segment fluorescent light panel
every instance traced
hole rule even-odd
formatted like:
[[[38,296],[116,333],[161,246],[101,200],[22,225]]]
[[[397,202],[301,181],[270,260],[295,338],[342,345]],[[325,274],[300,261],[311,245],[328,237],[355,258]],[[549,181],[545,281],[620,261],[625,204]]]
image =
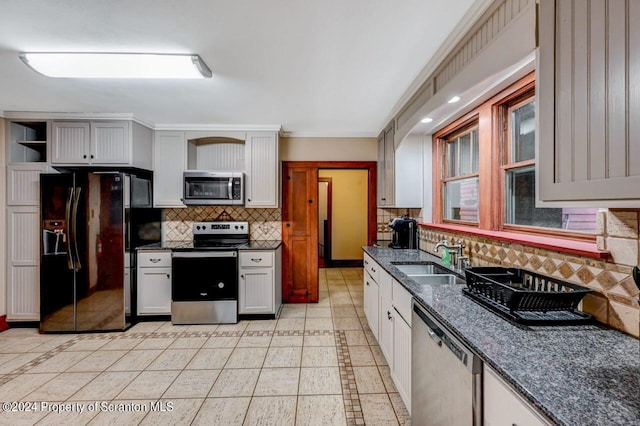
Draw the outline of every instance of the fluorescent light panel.
[[[430,123],[434,120],[430,117],[426,117],[421,120],[422,123]]]
[[[460,101],[461,98],[458,96],[453,96],[448,102],[448,103],[452,104],[450,103],[455,103],[459,101]]]
[[[26,64],[37,72],[49,77],[62,78],[103,78],[107,79],[126,78],[163,78],[184,79],[209,78],[213,75],[210,70],[198,55],[184,54],[148,54],[126,53],[22,53],[19,58]]]

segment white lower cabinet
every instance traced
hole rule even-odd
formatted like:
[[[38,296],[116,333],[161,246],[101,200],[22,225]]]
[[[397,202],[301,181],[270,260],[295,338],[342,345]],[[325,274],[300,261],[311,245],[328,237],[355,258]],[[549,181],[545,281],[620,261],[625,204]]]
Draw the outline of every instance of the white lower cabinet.
[[[489,426],[547,426],[551,424],[544,419],[525,401],[510,388],[491,368],[484,364],[483,391],[483,409],[484,425]]]
[[[40,238],[40,215],[38,206],[26,206],[22,207],[7,207],[7,321],[36,321],[40,319]]]
[[[378,339],[379,313],[379,294],[378,283],[370,276],[368,271],[365,271],[364,276],[364,289],[363,296],[364,312],[368,322],[371,331],[375,338]]]
[[[364,293],[364,311],[370,327],[389,366],[392,379],[408,411],[411,412],[411,321],[412,297],[410,293],[370,257],[365,254]],[[376,281],[372,277],[371,272],[375,273]]]
[[[138,261],[137,276],[137,315],[171,315],[171,251],[140,251],[137,256]]]
[[[393,309],[391,312],[393,319],[392,359],[390,365],[391,376],[398,391],[409,413],[411,413],[411,367],[412,363],[411,346],[411,320],[412,298],[409,292],[402,287],[397,281],[392,279],[392,305]]]
[[[131,267],[124,267],[124,292],[125,314],[127,315],[131,314]]]
[[[239,251],[239,314],[274,314],[280,309],[282,292],[281,266],[281,247],[276,250],[244,251]]]
[[[393,363],[393,326],[394,320],[392,300],[392,277],[385,271],[377,267],[378,271],[379,305],[378,342],[380,347],[390,367]]]

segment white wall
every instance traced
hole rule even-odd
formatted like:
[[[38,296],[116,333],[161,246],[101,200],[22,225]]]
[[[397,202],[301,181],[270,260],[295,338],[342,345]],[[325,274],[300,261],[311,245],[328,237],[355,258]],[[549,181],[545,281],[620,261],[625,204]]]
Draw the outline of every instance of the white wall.
[[[333,138],[311,137],[283,137],[280,144],[281,160],[284,161],[377,161],[377,138]]]

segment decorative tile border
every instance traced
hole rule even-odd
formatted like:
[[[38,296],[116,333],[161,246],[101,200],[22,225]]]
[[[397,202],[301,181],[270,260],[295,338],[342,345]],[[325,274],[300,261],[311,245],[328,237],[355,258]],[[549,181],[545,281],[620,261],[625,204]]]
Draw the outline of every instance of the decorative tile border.
[[[347,343],[346,334],[344,331],[336,331],[334,336],[337,350],[338,362],[346,417],[348,426],[361,425],[365,424],[360,400]]]

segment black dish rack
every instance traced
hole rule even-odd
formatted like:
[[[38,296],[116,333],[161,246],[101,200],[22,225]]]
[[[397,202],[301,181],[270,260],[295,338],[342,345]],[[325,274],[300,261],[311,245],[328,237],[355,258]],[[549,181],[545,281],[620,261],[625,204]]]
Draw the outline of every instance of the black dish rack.
[[[467,288],[463,289],[464,294],[482,305],[516,323],[532,325],[572,325],[593,323],[593,317],[575,309],[585,295],[593,291],[584,287],[522,269],[498,267],[474,267],[465,269]]]

